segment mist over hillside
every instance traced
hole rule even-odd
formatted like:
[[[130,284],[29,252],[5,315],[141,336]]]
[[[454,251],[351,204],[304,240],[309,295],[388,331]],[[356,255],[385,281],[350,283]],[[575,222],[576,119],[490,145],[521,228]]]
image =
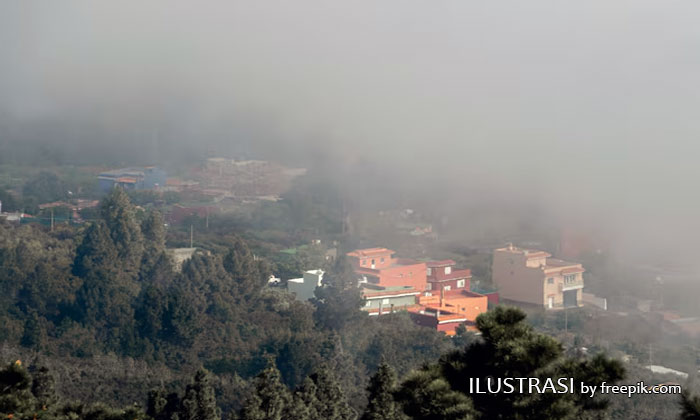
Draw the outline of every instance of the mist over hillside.
[[[700,30],[693,20],[699,6],[692,1],[590,2],[565,3],[540,0],[521,5],[450,1],[433,4],[418,1],[358,2],[343,4],[305,0],[294,2],[209,2],[207,6],[181,1],[98,3],[83,1],[54,3],[6,2],[0,8],[0,163],[37,161],[44,164],[184,162],[217,155],[259,157],[310,166],[326,160],[340,185],[356,191],[367,182],[355,168],[362,163],[376,176],[417,197],[442,196],[456,226],[480,221],[457,218],[477,202],[487,208],[536,208],[542,217],[565,225],[592,226],[607,232],[617,254],[643,261],[695,261],[692,246],[700,229],[696,215],[700,204],[693,190],[699,174],[694,161],[699,151],[696,110],[700,104],[700,63],[694,54],[700,41]],[[523,210],[521,218],[532,221],[534,216]]]

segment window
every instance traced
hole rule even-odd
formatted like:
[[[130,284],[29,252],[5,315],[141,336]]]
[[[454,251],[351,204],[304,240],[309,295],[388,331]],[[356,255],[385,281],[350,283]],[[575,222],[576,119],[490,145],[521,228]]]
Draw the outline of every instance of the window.
[[[429,266],[427,269],[427,275],[430,276],[432,275],[432,270]]]
[[[364,266],[365,266],[367,262],[366,259],[362,259],[361,261],[361,265]]]
[[[442,289],[445,291],[449,291],[451,290],[451,286],[447,285],[449,286],[446,286]]]
[[[577,279],[575,274],[571,274],[573,275],[568,275],[564,276],[564,280],[566,284],[576,283]]]
[[[458,280],[457,283],[456,287],[459,288],[464,288],[465,286],[465,281],[463,278],[462,280]]]
[[[426,290],[432,290],[432,283],[428,282],[426,288]]]
[[[547,281],[548,284],[554,284],[554,278],[548,278]]]
[[[384,305],[388,305],[390,303],[390,299],[386,298],[384,299],[382,299],[382,304]]]
[[[451,274],[451,267],[447,266],[449,267],[445,267],[445,274]]]
[[[381,257],[380,262],[382,263],[386,262],[385,261],[384,257]]]
[[[370,307],[371,305],[371,301],[369,300],[368,299],[365,303],[365,307]]]

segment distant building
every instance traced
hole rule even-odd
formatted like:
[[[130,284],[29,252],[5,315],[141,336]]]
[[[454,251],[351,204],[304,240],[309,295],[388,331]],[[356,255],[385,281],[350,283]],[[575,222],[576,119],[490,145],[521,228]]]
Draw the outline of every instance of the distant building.
[[[135,190],[152,189],[160,187],[165,187],[167,182],[167,174],[162,170],[155,167],[146,167],[142,168],[130,167],[103,172],[98,175],[99,187],[101,191],[107,192],[117,186],[127,190]]]
[[[197,248],[169,248],[166,250],[167,254],[172,258],[174,271],[177,272],[181,272],[183,264],[194,256],[198,252],[202,253],[209,254],[209,251],[204,251]]]
[[[449,260],[431,261],[427,263],[427,290],[433,293],[439,293],[443,291],[448,292],[454,290],[470,290],[470,281],[472,277],[470,269],[455,270],[456,261]]]
[[[584,269],[581,264],[563,261],[558,259],[550,258],[551,254],[538,250],[521,249],[510,244],[506,247],[494,250],[492,268],[492,276],[493,282],[499,289],[499,298],[518,303],[529,304],[550,309],[568,307],[582,306],[582,292],[584,285],[583,275]]]
[[[425,290],[427,286],[427,267],[425,263],[407,259],[393,258],[394,251],[384,248],[370,248],[364,249],[356,250],[347,254],[351,264],[355,272],[359,277],[361,282],[385,287],[402,286],[410,286],[419,291]]]
[[[295,294],[297,300],[305,301],[311,299],[315,296],[315,292],[316,288],[321,286],[324,273],[323,270],[318,269],[316,270],[310,270],[305,272],[302,278],[290,279],[287,282],[287,287],[288,291]]]
[[[411,286],[385,286],[370,284],[363,284],[362,291],[362,295],[365,300],[363,310],[370,313],[368,315],[380,315],[392,313],[398,310],[405,310],[416,306],[416,298],[420,295],[420,291]]]

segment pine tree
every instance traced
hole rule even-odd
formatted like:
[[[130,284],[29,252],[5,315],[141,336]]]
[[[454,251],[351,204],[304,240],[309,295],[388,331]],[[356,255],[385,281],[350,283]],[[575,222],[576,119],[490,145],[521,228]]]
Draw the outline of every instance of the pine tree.
[[[318,416],[318,420],[354,420],[357,416],[353,409],[349,406],[345,395],[333,372],[326,366],[322,366],[317,372],[311,375],[311,379],[316,387],[316,405],[315,410]]]
[[[164,416],[166,406],[168,401],[167,400],[164,388],[162,387],[152,389],[148,394],[146,410],[146,414],[151,417],[155,420],[165,420],[168,418]]]
[[[236,295],[239,301],[244,300],[249,300],[257,295],[266,283],[266,273],[262,273],[260,264],[255,260],[253,255],[246,243],[239,239],[236,239],[228,251],[223,260],[223,265],[225,269],[230,275],[236,285]]]
[[[160,213],[156,210],[151,210],[141,224],[141,229],[143,237],[144,248],[140,271],[140,278],[144,281],[153,281],[153,276],[160,273],[155,272],[157,264],[164,264],[168,259],[165,250],[165,234],[164,221]],[[157,270],[163,270],[162,266]]]
[[[28,348],[37,349],[41,344],[41,326],[39,317],[36,311],[32,311],[26,318],[25,322],[24,327],[23,335],[21,341],[21,345]]]
[[[132,301],[139,291],[138,285],[131,276],[123,271],[116,247],[109,236],[109,232],[104,222],[99,221],[89,226],[82,242],[77,250],[73,268],[73,273],[84,281],[76,294],[75,309],[84,323],[98,328],[99,339],[106,343],[108,347],[128,352],[132,346],[135,330]]]
[[[31,391],[41,408],[45,409],[55,404],[57,400],[55,389],[55,380],[49,369],[46,366],[32,367],[32,382]]]
[[[325,328],[336,330],[341,330],[347,325],[360,319],[367,314],[360,310],[363,301],[360,290],[357,286],[357,279],[346,258],[342,257],[337,259],[332,270],[324,276],[323,286],[316,289],[316,296],[311,302],[317,307],[314,316],[317,324]]]
[[[253,395],[246,403],[242,411],[242,420],[284,420],[290,417],[288,415],[291,406],[292,399],[288,389],[281,381],[281,376],[275,365],[269,365],[256,377],[255,391]]]
[[[432,366],[411,373],[403,383],[396,398],[402,403],[403,410],[413,420],[473,420],[479,418],[469,397],[464,394],[451,389],[450,385],[441,375],[437,366]],[[487,416],[483,418],[492,418]]]
[[[221,417],[219,408],[217,406],[213,388],[210,384],[210,380],[208,372],[201,368],[195,375],[193,383],[187,386],[184,396],[181,401],[181,407],[179,415],[179,420],[219,420]]]
[[[393,395],[396,390],[396,375],[394,370],[386,363],[382,363],[375,374],[371,377],[369,385],[367,389],[369,394],[369,402],[361,420],[406,420],[407,418],[403,413],[400,406],[395,400]]]
[[[0,418],[22,418],[32,414],[35,410],[37,404],[33,394],[31,392],[31,377],[20,361],[8,365],[0,371]]]
[[[700,420],[700,396],[691,396],[689,393],[685,392],[681,396],[681,410],[680,420]]]
[[[156,255],[164,251],[166,238],[165,223],[161,213],[157,210],[152,210],[147,213],[147,215],[141,224],[141,229],[144,241],[147,247],[153,250]]]
[[[443,356],[437,364],[427,367],[416,373],[403,384],[400,395],[404,411],[416,419],[434,419],[437,412],[446,411],[458,401],[463,398],[470,400],[478,417],[493,418],[531,418],[535,416],[556,419],[575,419],[606,408],[607,401],[600,399],[592,399],[577,393],[524,393],[470,393],[469,382],[464,378],[504,378],[515,377],[552,378],[571,377],[577,383],[591,384],[605,382],[611,383],[622,379],[624,370],[619,362],[601,356],[581,360],[565,358],[561,344],[551,337],[536,332],[525,320],[525,313],[516,308],[499,307],[477,318],[477,327],[482,333],[481,340],[472,344],[465,349]],[[431,407],[428,412],[415,403],[431,395],[435,395],[446,400],[442,402],[435,398],[423,402]]]
[[[137,220],[133,206],[131,204],[127,194],[120,188],[114,188],[108,196],[103,199],[100,208],[101,215],[109,232],[109,234],[115,246],[122,270],[134,278],[138,275],[143,252],[143,237],[140,225]]]

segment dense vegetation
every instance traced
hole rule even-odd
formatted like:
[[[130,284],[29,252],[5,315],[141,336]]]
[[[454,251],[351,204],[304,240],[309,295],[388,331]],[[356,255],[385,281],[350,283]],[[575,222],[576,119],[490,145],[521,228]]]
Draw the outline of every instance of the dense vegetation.
[[[434,331],[416,326],[402,313],[371,319],[358,309],[363,303],[344,258],[327,267],[325,283],[312,302],[299,302],[282,289],[266,287],[269,274],[283,267],[283,262],[254,255],[250,245],[260,248],[260,238],[244,238],[221,223],[198,241],[207,252],[197,253],[176,272],[165,245],[180,242],[178,231],[167,232],[159,211],[137,209],[123,191],[115,190],[101,202],[93,221],[81,227],[58,226],[53,232],[39,226],[0,225],[0,327],[0,357],[9,363],[0,373],[0,413],[18,418],[185,419],[414,419],[530,418],[536,415],[553,418],[580,418],[604,411],[609,402],[572,395],[547,394],[499,399],[469,394],[465,388],[467,377],[548,376],[572,376],[583,382],[617,381],[623,377],[622,365],[602,357],[568,356],[559,342],[534,330],[519,310],[499,308],[479,318],[480,338],[463,331],[452,340]],[[289,272],[319,262],[302,253]],[[689,396],[684,401],[684,412],[690,417],[698,401]],[[17,360],[30,361],[28,370]]]

